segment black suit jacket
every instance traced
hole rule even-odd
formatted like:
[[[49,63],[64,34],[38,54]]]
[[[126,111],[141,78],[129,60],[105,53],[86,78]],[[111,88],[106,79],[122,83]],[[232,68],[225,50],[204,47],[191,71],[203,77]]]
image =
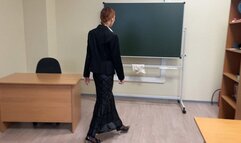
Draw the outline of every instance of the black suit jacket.
[[[99,25],[94,29],[88,32],[88,40],[87,51],[84,70],[84,77],[89,77],[91,71],[92,72],[98,74],[105,74],[110,75],[115,73],[116,70],[116,72],[119,80],[123,80],[124,78],[124,74],[123,67],[120,55],[119,43],[118,36],[112,32],[111,32],[109,28],[103,25]]]

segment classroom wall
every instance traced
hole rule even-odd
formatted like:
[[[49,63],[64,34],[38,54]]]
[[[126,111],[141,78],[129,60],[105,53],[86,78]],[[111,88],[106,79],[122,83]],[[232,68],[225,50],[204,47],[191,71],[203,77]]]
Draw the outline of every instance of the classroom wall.
[[[47,27],[47,31],[48,47],[48,56],[52,57],[57,58],[58,50],[57,45],[56,24],[56,10],[55,5],[56,7],[55,0],[46,0],[46,11]]]
[[[204,0],[202,1],[186,0],[184,19],[184,27],[187,28],[185,45],[187,57],[185,62],[183,98],[187,100],[191,100],[210,101],[213,92],[221,86],[221,81],[225,42],[227,29],[229,5],[230,1],[222,0]],[[84,61],[85,60],[86,48],[87,34],[89,30],[96,27],[99,22],[99,12],[103,6],[102,1],[76,0],[57,0],[56,2],[57,36],[59,48],[58,55],[64,65],[63,67],[65,72],[73,72],[73,71],[82,73]],[[133,83],[127,82],[123,85],[114,84],[114,94],[137,96],[135,95],[147,95],[158,96],[163,95],[171,96],[178,93],[178,77],[176,72],[167,73],[167,81],[163,84]],[[93,82],[88,86],[82,85],[82,93],[95,93],[94,84]],[[119,1],[107,0],[103,2],[159,2],[161,1],[133,0]],[[157,60],[149,60],[149,63],[157,63]],[[124,59],[124,61],[128,61],[131,59]],[[173,2],[167,0],[165,2]]]
[[[46,4],[46,0],[23,0],[24,19],[25,33],[26,48],[27,60],[27,70],[30,72],[35,72],[36,66],[39,59],[48,55],[48,47],[47,26],[47,21]]]
[[[228,23],[230,0],[211,0],[213,1],[206,0],[198,1],[190,0],[186,0],[185,19],[185,26],[188,30],[186,40],[187,59],[185,65],[185,71],[184,75],[185,77],[184,94],[186,99],[197,100],[205,100],[210,101],[212,95],[215,90],[221,88],[221,81],[223,69],[225,47],[227,31]]]
[[[84,7],[83,4],[84,6],[83,0],[56,0],[56,21],[57,33],[58,53],[58,57],[60,61],[62,68],[65,73],[82,73],[83,62],[84,58],[82,57],[85,57],[83,49],[84,43],[86,43],[85,39],[87,31],[88,31],[88,27],[83,26],[86,25],[95,25],[90,19],[95,19],[87,13],[85,11],[90,7]],[[89,1],[88,3],[93,6],[96,2],[96,1]]]
[[[102,1],[75,0],[0,0],[1,20],[0,30],[4,32],[0,34],[1,42],[1,52],[0,63],[4,69],[0,71],[0,75],[21,71],[34,72],[39,58],[46,56],[54,56],[59,60],[62,67],[63,73],[78,73],[82,74],[83,70],[86,51],[87,35],[89,30],[96,27],[99,23],[99,13],[103,6]],[[230,1],[222,0],[206,0],[200,1],[186,0],[184,18],[184,27],[187,28],[185,45],[187,57],[185,62],[184,81],[184,99],[189,100],[210,101],[213,91],[221,87],[221,82],[225,42],[227,30],[229,5]],[[123,86],[116,83],[113,90],[115,94],[138,96],[136,95],[171,96],[178,93],[178,73],[174,71],[172,72],[166,72],[166,82],[163,84],[141,83],[126,82]],[[95,93],[94,83],[93,82],[88,86],[81,84],[82,93],[93,94]],[[104,2],[159,2],[161,1],[138,0],[123,0],[121,1],[107,0]],[[161,62],[158,60],[146,60],[141,59],[139,63],[156,63]],[[124,62],[137,62],[130,59],[123,59]],[[7,53],[9,54],[12,60],[8,60]]]
[[[23,9],[22,0],[0,0],[0,45],[1,43],[0,50],[0,77],[2,77],[11,73],[18,72],[26,72],[26,57],[24,29],[23,13]]]

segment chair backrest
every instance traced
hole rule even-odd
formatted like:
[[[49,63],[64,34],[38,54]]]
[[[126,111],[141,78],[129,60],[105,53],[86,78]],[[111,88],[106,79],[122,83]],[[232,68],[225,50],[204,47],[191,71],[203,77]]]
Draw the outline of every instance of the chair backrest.
[[[36,69],[36,73],[62,73],[61,70],[60,64],[59,63],[55,58],[47,57],[45,58],[40,59],[40,60],[37,65]]]

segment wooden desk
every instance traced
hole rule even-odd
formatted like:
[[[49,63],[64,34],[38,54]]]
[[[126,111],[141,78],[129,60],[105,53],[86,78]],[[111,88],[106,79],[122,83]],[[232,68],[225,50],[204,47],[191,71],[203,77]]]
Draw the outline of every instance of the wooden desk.
[[[3,131],[7,128],[8,122],[49,122],[72,123],[72,131],[73,133],[80,119],[80,80],[81,76],[77,74],[46,74],[24,73],[15,73],[0,79],[0,130]]]
[[[209,143],[241,143],[241,120],[231,120],[223,119],[205,118],[197,118],[196,116],[195,121],[204,139],[204,142]]]

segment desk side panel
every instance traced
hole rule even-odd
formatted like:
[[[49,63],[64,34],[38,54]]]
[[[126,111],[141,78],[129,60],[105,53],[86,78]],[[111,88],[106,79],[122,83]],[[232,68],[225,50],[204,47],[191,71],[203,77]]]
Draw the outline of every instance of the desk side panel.
[[[5,131],[9,125],[9,123],[4,123],[1,118],[1,114],[0,114],[0,130],[2,132]],[[0,87],[0,96],[3,93]],[[1,107],[1,100],[0,100],[0,107]],[[1,108],[0,108],[0,113],[1,113]],[[0,99],[1,99],[1,98]]]
[[[81,108],[81,103],[80,88],[80,80],[74,87],[73,85],[72,92],[72,131],[73,133],[78,124],[80,120],[81,112],[80,114]]]
[[[1,92],[0,96],[1,100],[1,120],[8,122],[62,122],[71,123],[71,86],[55,86],[33,85],[0,85]]]

